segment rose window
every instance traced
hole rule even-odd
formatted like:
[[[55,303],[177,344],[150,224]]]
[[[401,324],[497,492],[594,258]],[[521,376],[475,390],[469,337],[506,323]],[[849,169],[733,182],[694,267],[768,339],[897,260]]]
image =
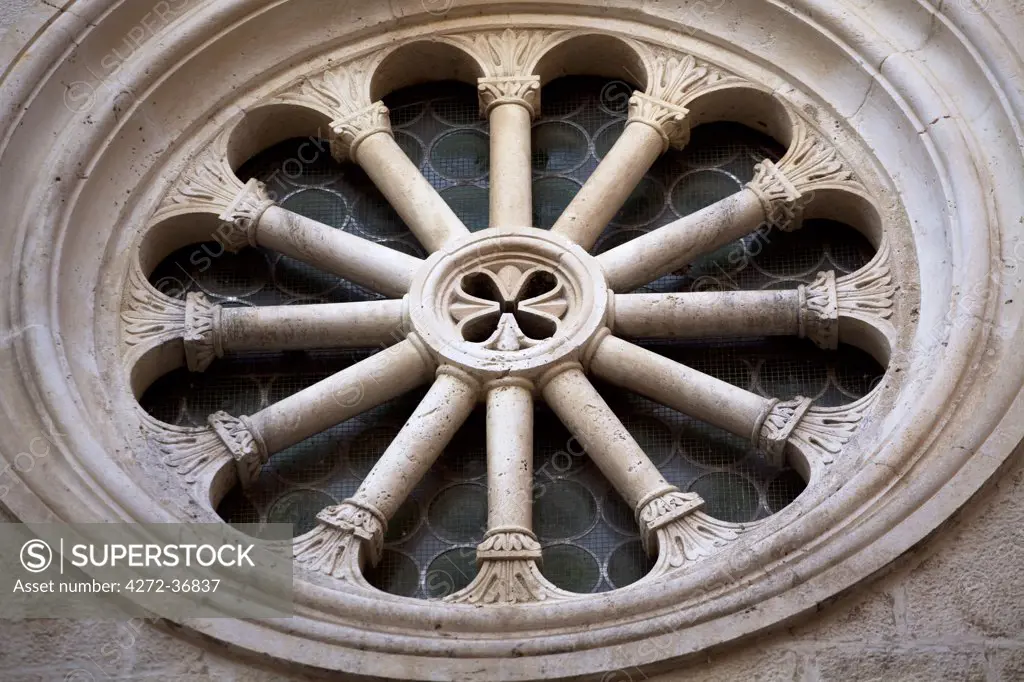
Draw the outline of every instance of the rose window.
[[[143,298],[123,313],[130,333],[151,334],[153,308],[168,310],[162,333],[180,334],[189,372],[166,375],[141,400],[154,416],[151,439],[167,465],[192,481],[208,477],[227,520],[296,522],[295,558],[303,568],[370,589],[477,604],[562,600],[664,576],[712,557],[781,509],[842,453],[873,406],[890,339],[894,286],[885,242],[832,219],[822,202],[865,202],[865,190],[828,140],[771,102],[756,125],[729,115],[691,126],[687,107],[738,86],[735,79],[687,56],[654,53],[649,84],[573,76],[547,83],[501,70],[481,79],[477,91],[453,82],[416,86],[358,106],[348,98],[361,87],[357,70],[332,70],[305,80],[276,99],[331,114],[330,134],[285,140],[236,169],[224,164],[234,142],[226,134],[214,141],[156,213],[159,222],[207,209],[220,219],[214,241],[173,252],[137,288]]]
[[[41,24],[5,75],[1,249],[11,267],[3,288],[4,506],[22,521],[291,523],[295,613],[289,618],[182,622],[208,639],[293,664],[386,678],[541,679],[560,677],[643,679],[662,666],[776,627],[854,588],[936,531],[1000,470],[1024,435],[1021,407],[1019,232],[1024,168],[1020,161],[1019,60],[990,16],[958,3],[629,3],[350,2],[333,4],[331,17],[309,1],[177,3],[158,22],[144,4],[90,0]],[[138,32],[129,58],[110,74],[111,44]]]

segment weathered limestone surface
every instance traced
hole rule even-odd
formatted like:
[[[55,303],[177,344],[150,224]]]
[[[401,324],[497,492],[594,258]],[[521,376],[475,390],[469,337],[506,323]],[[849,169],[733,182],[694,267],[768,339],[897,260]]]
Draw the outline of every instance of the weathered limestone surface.
[[[650,679],[683,680],[783,679],[787,680],[876,679],[923,680],[957,679],[1012,680],[1024,678],[1024,619],[1020,606],[1024,583],[1020,573],[1024,519],[1024,470],[1018,453],[998,476],[942,528],[872,580],[810,614],[805,614],[755,640],[702,654],[699,659],[675,663],[656,679],[653,672],[633,669],[614,671],[598,678],[606,681]],[[264,680],[347,679],[338,673],[324,674],[246,654],[166,624],[122,624],[60,621],[0,622],[0,678],[7,680]],[[48,3],[0,0],[0,31],[22,17],[27,19],[0,39],[0,59],[5,63],[20,55],[20,44],[54,15],[65,12]],[[990,8],[993,22],[1002,25],[1007,33],[1019,32],[1020,0],[1002,2],[963,0],[958,5]],[[853,117],[873,104],[871,90],[857,93],[852,103],[835,102],[836,110]],[[898,75],[907,56],[887,53],[878,68]],[[922,51],[938,31],[934,22],[929,33],[918,38]],[[656,16],[672,10],[647,2],[643,9]],[[423,228],[429,227],[449,224],[440,219]],[[932,124],[947,120],[941,113]],[[445,229],[436,240],[444,243]]]

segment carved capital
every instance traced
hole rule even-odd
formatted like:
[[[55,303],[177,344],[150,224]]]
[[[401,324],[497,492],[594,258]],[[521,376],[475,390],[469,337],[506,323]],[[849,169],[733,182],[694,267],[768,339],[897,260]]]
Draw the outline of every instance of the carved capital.
[[[486,119],[494,107],[504,104],[513,104],[525,107],[532,117],[536,117],[540,111],[540,80],[538,76],[527,76],[523,77],[507,76],[506,77],[484,78],[478,79],[478,87],[481,115]]]
[[[212,429],[203,427],[182,427],[164,423],[143,413],[141,418],[147,444],[157,452],[165,465],[175,470],[190,482],[195,481],[201,471],[214,462],[225,462],[230,460],[230,454],[221,439]]]
[[[700,62],[691,55],[680,55],[647,45],[648,54],[644,61],[648,72],[648,84],[646,94],[676,107],[683,108],[698,97],[710,91],[730,85],[744,83],[743,79],[724,72],[708,64]]]
[[[191,213],[213,213],[224,223],[210,238],[219,240],[229,251],[237,251],[247,245],[256,246],[255,235],[259,220],[265,210],[274,204],[269,195],[264,184],[253,178],[244,183],[236,176],[227,159],[227,131],[222,134],[190,164],[158,209],[152,220],[159,221],[177,215]]]
[[[755,165],[755,177],[746,187],[756,194],[762,205],[766,223],[786,232],[797,230],[802,224],[803,213],[808,199],[791,182],[774,162],[767,159]]]
[[[650,574],[645,579],[650,580],[686,567],[721,551],[732,542],[738,539],[747,528],[742,525],[718,520],[700,511],[696,511],[691,514],[681,517],[658,529],[656,533],[658,553],[658,559]]]
[[[644,44],[646,52],[645,63],[648,75],[648,87],[644,93],[635,93],[629,104],[629,120],[643,122],[655,128],[663,138],[666,150],[670,147],[682,148],[689,142],[690,130],[687,105],[697,98],[714,90],[744,82],[743,80],[697,60],[691,55],[680,55]]]
[[[153,287],[142,273],[137,264],[133,264],[130,270],[121,312],[121,319],[123,323],[122,338],[128,354],[136,355],[161,344],[183,336],[186,319],[186,302],[162,294]]]
[[[816,407],[809,409],[792,430],[789,441],[810,459],[816,459],[824,464],[830,464],[852,438],[867,414],[877,402],[880,392],[877,388],[864,397],[850,404],[838,407],[820,408]]]
[[[629,108],[628,123],[640,123],[650,126],[662,137],[664,151],[670,147],[683,148],[689,142],[690,130],[687,118],[688,112],[686,108],[650,96],[636,91],[629,101]]]
[[[379,561],[383,551],[384,536],[387,529],[387,520],[379,511],[352,499],[347,499],[340,504],[325,508],[316,516],[319,524],[343,535],[351,535],[366,546],[369,560],[374,564]]]
[[[839,318],[836,279],[834,271],[818,272],[814,281],[808,285],[802,285],[798,288],[800,305],[799,316],[799,334],[801,338],[808,338],[823,349],[834,350],[838,348],[839,334]]]
[[[365,584],[361,569],[361,553],[363,545],[353,533],[340,530],[330,526],[318,524],[313,530],[293,540],[293,556],[295,561],[309,570],[331,576],[335,578],[358,584]]]
[[[383,540],[386,530],[386,520],[381,513],[351,499],[347,499],[339,505],[333,505],[322,510],[317,516],[318,524],[312,531],[294,540],[293,555],[296,561],[310,570],[360,584],[365,584],[361,569],[364,551],[372,563],[379,562],[383,549]]]
[[[204,294],[192,292],[187,295],[183,336],[187,366],[190,371],[201,372],[206,370],[215,357],[222,357],[223,353],[219,331],[221,306],[212,303]]]
[[[526,529],[516,528],[514,529],[496,529],[489,532],[482,543],[477,548],[477,554],[479,561],[488,560],[539,559],[541,555],[541,547],[534,534]]]
[[[477,557],[480,569],[476,577],[466,588],[446,597],[446,601],[457,603],[480,604],[510,604],[570,598],[572,594],[559,589],[546,580],[539,570],[537,563],[541,556],[541,548],[533,533],[523,528],[506,528],[491,530],[477,549]]]
[[[380,102],[373,102],[370,97],[370,80],[381,55],[377,53],[337,69],[332,69],[306,79],[276,96],[276,100],[312,109],[329,118],[333,136],[331,140],[332,154],[337,161],[355,160],[358,146],[369,135],[379,132],[391,133],[388,109]]]
[[[261,466],[267,461],[269,454],[261,436],[247,416],[235,417],[221,410],[208,416],[207,421],[235,461],[242,487],[250,485],[258,477]]]
[[[641,501],[637,514],[637,519],[644,545],[648,552],[653,552],[657,538],[657,531],[685,516],[695,511],[704,505],[704,501],[697,493],[686,493],[671,489],[646,502]]]
[[[524,77],[532,76],[536,65],[542,55],[571,31],[540,29],[513,29],[509,28],[501,31],[478,32],[447,35],[444,39],[471,53],[482,67],[485,78]]]
[[[553,585],[542,575],[535,560],[487,560],[481,562],[478,574],[467,587],[445,598],[447,602],[479,605],[484,604],[513,604],[570,599],[576,596]]]
[[[774,466],[779,467],[785,465],[785,449],[791,435],[808,411],[812,401],[808,398],[799,397],[788,401],[775,401],[770,408],[762,423],[755,433],[754,445],[767,454],[769,462]]]
[[[388,108],[381,102],[376,102],[363,109],[332,121],[331,127],[336,137],[331,142],[332,155],[339,161],[348,160],[357,161],[358,146],[367,138],[377,133],[392,134],[389,112]]]
[[[276,96],[274,100],[312,109],[333,120],[345,119],[370,105],[370,80],[380,55],[376,54],[350,63],[341,68],[331,69],[304,79]]]
[[[813,198],[814,192],[825,189],[840,189],[864,194],[864,189],[832,145],[808,129],[805,124],[799,123],[788,151],[777,165],[768,159],[755,166],[755,179],[747,186],[757,194],[763,205],[767,222],[785,231],[791,231],[800,228],[804,210]]]
[[[827,187],[863,190],[853,173],[839,155],[837,150],[830,143],[811,131],[806,125],[801,123],[797,127],[792,141],[787,152],[779,163],[779,169],[801,194],[808,194]]]
[[[877,324],[882,320],[888,320],[893,314],[895,289],[889,263],[891,249],[888,239],[884,238],[874,258],[863,268],[849,275],[838,278],[836,283],[838,312],[841,317],[856,318]]]
[[[264,212],[276,203],[271,199],[264,183],[252,178],[244,186],[233,199],[229,205],[219,214],[218,219],[231,226],[225,246],[229,251],[236,252],[247,246],[257,247],[257,233],[259,222]]]

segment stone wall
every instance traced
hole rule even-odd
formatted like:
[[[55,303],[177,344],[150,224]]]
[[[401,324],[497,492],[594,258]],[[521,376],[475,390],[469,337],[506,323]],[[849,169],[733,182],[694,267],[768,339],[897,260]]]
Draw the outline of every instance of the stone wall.
[[[1006,470],[938,533],[906,555],[885,573],[841,598],[771,634],[679,664],[676,669],[649,678],[634,670],[608,674],[605,682],[633,680],[923,680],[984,680],[988,682],[1024,680],[1024,531],[1024,465],[1019,452]],[[198,639],[165,624],[71,622],[58,620],[15,622],[0,620],[0,678],[6,682],[64,680],[282,680],[338,679],[225,649],[222,645]],[[16,59],[25,40],[60,9],[42,0],[0,0],[0,63]],[[1021,2],[992,3],[1015,26],[1013,12],[1024,12]]]

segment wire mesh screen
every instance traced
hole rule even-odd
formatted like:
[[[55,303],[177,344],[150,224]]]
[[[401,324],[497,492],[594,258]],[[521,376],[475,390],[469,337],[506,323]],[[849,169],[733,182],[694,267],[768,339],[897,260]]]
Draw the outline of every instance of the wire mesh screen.
[[[633,514],[551,411],[537,405],[534,450],[534,525],[543,547],[542,572],[557,586],[576,592],[599,592],[631,584],[647,573],[652,563],[642,550]],[[484,411],[476,410],[389,524],[383,559],[367,576],[381,590],[408,596],[437,599],[467,585],[476,573],[475,550],[485,531],[487,512]],[[780,511],[804,490],[804,483],[793,470],[771,468],[749,442],[623,390],[596,384],[604,397],[671,484],[701,494],[710,515],[733,522],[753,521]],[[272,456],[254,486],[228,494],[218,511],[230,522],[290,522],[298,535],[313,528],[317,511],[351,496],[423,396],[422,391],[385,404]],[[445,83],[407,89],[387,100],[398,143],[471,230],[488,226],[488,148],[487,126],[479,118],[476,90],[472,86]],[[722,340],[707,343],[642,341],[643,346],[761,395],[785,399],[804,394],[825,407],[849,403],[869,392],[884,370],[868,355],[846,346],[830,353],[796,339]],[[716,124],[698,127],[685,151],[667,153],[653,167],[600,238],[596,250],[601,251],[695,211],[734,192],[752,177],[754,163],[765,157],[777,159],[783,151],[771,140],[738,125]],[[290,140],[263,152],[238,171],[241,178],[261,178],[285,208],[411,254],[425,256],[421,246],[360,169],[332,162],[323,140]],[[143,406],[157,418],[178,425],[204,425],[206,416],[217,410],[248,415],[368,356],[370,350],[238,354],[224,358],[200,375],[180,370],[157,381],[143,396]],[[617,138],[624,126],[624,101],[609,97],[605,79],[570,77],[553,82],[543,91],[544,114],[533,129],[534,215],[537,227],[550,227]],[[874,253],[866,240],[846,224],[810,220],[799,233],[758,233],[719,250],[644,288],[650,291],[792,288],[825,268],[846,274],[866,264]],[[197,290],[226,305],[261,305],[368,300],[378,295],[263,248],[230,255],[213,243],[184,248],[166,259],[150,278],[165,293],[182,297]]]

